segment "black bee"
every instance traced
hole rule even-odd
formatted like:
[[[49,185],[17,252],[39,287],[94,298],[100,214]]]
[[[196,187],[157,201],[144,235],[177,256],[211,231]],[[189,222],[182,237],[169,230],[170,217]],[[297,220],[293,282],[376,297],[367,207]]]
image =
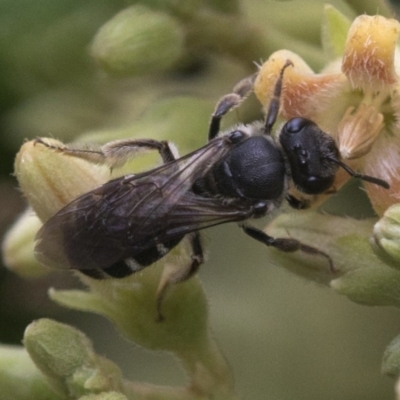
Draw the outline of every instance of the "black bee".
[[[176,158],[169,142],[150,140],[126,140],[111,142],[97,151],[55,147],[38,138],[39,143],[71,155],[91,159],[125,158],[141,149],[155,149],[161,154],[164,164],[147,172],[125,176],[112,180],[72,201],[48,220],[37,234],[36,256],[44,265],[75,269],[95,278],[123,278],[152,264],[163,257],[186,237],[190,240],[192,251],[191,262],[170,278],[168,284],[185,281],[197,271],[204,258],[200,235],[202,229],[229,222],[240,222],[264,216],[280,206],[285,198],[294,208],[302,208],[303,202],[288,193],[289,184],[293,184],[302,193],[314,195],[323,193],[331,188],[337,169],[341,166],[351,175],[388,189],[388,184],[380,179],[356,173],[340,161],[339,151],[333,139],[313,122],[301,117],[293,118],[284,124],[276,140],[270,133],[278,115],[284,70],[292,64],[289,60],[282,69],[274,89],[274,94],[265,121],[258,121],[248,125],[240,124],[226,132],[220,133],[220,120],[227,112],[239,105],[253,88],[254,76],[243,80],[230,93],[220,99],[211,118],[207,145],[180,158]],[[326,253],[292,238],[275,238],[249,225],[239,224],[245,233],[264,244],[285,252],[301,251],[325,257],[333,269],[332,261]],[[159,292],[158,306],[159,308],[165,288]]]

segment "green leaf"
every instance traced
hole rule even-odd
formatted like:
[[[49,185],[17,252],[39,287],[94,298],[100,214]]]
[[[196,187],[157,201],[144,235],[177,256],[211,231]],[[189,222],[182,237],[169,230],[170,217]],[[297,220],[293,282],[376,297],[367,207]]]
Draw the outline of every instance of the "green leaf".
[[[342,56],[345,46],[348,31],[351,25],[351,20],[331,5],[327,4],[324,9],[322,24],[322,33],[321,37],[323,50],[330,61]]]

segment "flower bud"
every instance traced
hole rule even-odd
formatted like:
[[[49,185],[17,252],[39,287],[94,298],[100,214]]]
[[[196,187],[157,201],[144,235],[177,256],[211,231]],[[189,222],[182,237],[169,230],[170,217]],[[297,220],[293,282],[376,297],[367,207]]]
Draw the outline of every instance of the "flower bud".
[[[378,247],[380,251],[391,258],[393,262],[392,265],[397,268],[400,268],[400,204],[395,204],[387,209],[382,217],[375,225],[373,231],[373,238],[375,243]]]
[[[102,26],[95,37],[91,49],[92,55],[105,71],[114,75],[133,75],[165,70],[177,63],[184,51],[184,34],[177,20],[167,14],[160,11],[154,11],[142,6],[136,5],[123,10]]]
[[[288,214],[281,214],[267,229],[267,233],[275,237],[289,237],[297,239],[303,244],[310,246],[326,255],[325,257],[320,253],[311,254],[301,250],[293,253],[286,253],[279,251],[271,251],[269,258],[273,262],[299,275],[309,279],[329,286],[339,293],[347,296],[354,302],[371,305],[400,305],[400,271],[393,269],[383,262],[374,252],[370,244],[370,235],[372,223],[371,219],[362,220],[333,216],[307,211],[295,216]],[[331,271],[326,256],[331,259],[333,266]]]
[[[341,277],[331,282],[331,287],[338,293],[345,295],[355,302],[361,304],[375,306],[400,306],[400,272],[376,260],[374,264],[374,258],[370,264],[360,265],[358,269],[348,272]],[[363,248],[360,247],[360,252],[355,254],[361,255]]]
[[[105,392],[98,394],[92,394],[83,396],[76,400],[128,400],[128,397],[120,393],[113,391],[111,392]]]
[[[12,271],[25,278],[34,278],[50,272],[50,269],[39,263],[34,256],[34,239],[37,232],[42,225],[42,223],[32,210],[30,209],[23,213],[5,235],[2,245],[3,264]]]
[[[327,257],[317,253],[312,254],[301,250],[291,253],[287,253],[280,251],[270,251],[274,261],[293,272],[312,280],[329,285],[332,280],[341,276],[352,270],[363,266],[369,263],[373,265],[376,259],[369,243],[369,237],[371,229],[371,220],[357,220],[324,214],[313,211],[304,211],[296,214],[288,213],[279,215],[265,230],[268,234],[276,238],[282,238],[286,237],[297,239],[303,244],[312,247],[328,256],[333,264],[333,270],[330,269]],[[359,251],[362,245],[363,250]]]
[[[109,175],[109,171],[107,167],[98,166],[81,159],[63,154],[36,141],[29,141],[22,146],[16,157],[15,164],[15,173],[21,188],[29,203],[42,222],[44,222],[67,204],[80,195],[99,186],[108,180]],[[65,146],[60,142],[53,139],[43,139],[47,144],[61,147]]]
[[[58,150],[48,147],[39,141],[29,141],[22,146],[15,159],[15,174],[22,190],[33,210],[29,208],[14,224],[7,233],[2,244],[2,249],[4,265],[21,276],[26,277],[36,277],[49,272],[49,269],[40,264],[34,256],[34,238],[41,225],[64,206],[80,195],[97,187],[108,180],[110,174],[108,168],[95,165],[82,159],[63,154]],[[53,139],[41,139],[44,142],[61,148],[65,145]]]
[[[396,377],[400,377],[400,336],[397,336],[389,345],[386,349],[383,358],[382,369],[382,373],[389,376]]]
[[[96,355],[90,341],[83,333],[72,327],[47,319],[41,319],[30,324],[26,329],[24,337],[24,345],[36,365],[47,378],[50,385],[57,393],[66,394],[73,399],[87,394],[105,392],[113,390],[122,391],[122,377],[121,372],[117,366],[108,360]]]
[[[40,372],[30,358],[26,350],[21,346],[12,346],[2,345],[0,348],[0,379],[1,399],[24,400],[41,400],[45,399],[64,400],[65,396],[58,396],[49,386]]]

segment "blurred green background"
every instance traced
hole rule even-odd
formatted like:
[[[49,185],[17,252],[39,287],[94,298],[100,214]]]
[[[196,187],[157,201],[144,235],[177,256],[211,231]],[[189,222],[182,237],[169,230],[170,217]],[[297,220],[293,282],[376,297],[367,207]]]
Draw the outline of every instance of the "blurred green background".
[[[178,142],[183,153],[205,143],[207,123],[215,102],[241,78],[254,71],[247,59],[242,62],[203,47],[181,68],[129,78],[110,77],[100,70],[89,54],[90,44],[97,30],[120,10],[135,2],[119,0],[36,0],[0,0],[0,233],[4,232],[26,205],[12,176],[14,155],[24,140],[38,136],[51,136],[68,141],[82,135],[107,138],[111,131],[132,132],[138,136],[148,136],[151,129],[159,129],[157,136]],[[364,307],[290,274],[269,263],[267,250],[244,235],[235,225],[215,228],[205,233],[210,258],[199,273],[209,299],[211,324],[216,337],[234,372],[238,393],[245,399],[351,400],[393,399],[393,380],[380,375],[381,358],[386,347],[400,331],[400,315],[397,309]],[[64,310],[48,301],[46,293],[48,286],[69,287],[80,285],[69,273],[58,273],[33,281],[26,281],[0,268],[0,342],[20,344],[24,328],[32,319],[45,316],[73,324],[88,334],[94,341],[96,352],[105,355],[122,367],[127,378],[163,384],[185,384],[185,378],[179,365],[168,355],[151,353],[122,340],[107,321],[99,317]],[[323,2],[301,0],[281,1],[242,0],[239,6],[249,22],[271,32],[270,51],[281,48],[287,38],[306,41],[307,45],[298,49],[311,57],[311,65],[316,68],[322,65],[317,56],[319,43],[318,21]],[[260,107],[251,101],[245,108],[229,118],[227,122],[255,118]],[[181,131],[160,124],[165,116],[180,124]],[[296,32],[300,20],[310,17],[309,31]],[[204,134],[201,138],[190,136],[193,125]],[[258,54],[257,62],[267,58],[269,54]],[[334,2],[345,9],[357,6]],[[156,128],[151,128],[149,122],[154,116]],[[284,29],[275,22],[277,14]],[[155,111],[145,112],[155,103]],[[144,115],[145,122],[135,125]]]

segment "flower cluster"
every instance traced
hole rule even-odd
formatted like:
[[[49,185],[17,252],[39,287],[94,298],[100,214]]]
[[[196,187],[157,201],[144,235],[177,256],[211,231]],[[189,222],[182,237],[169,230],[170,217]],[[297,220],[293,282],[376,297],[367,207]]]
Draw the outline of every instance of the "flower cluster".
[[[387,208],[400,201],[400,156],[399,93],[400,81],[396,73],[397,68],[400,73],[400,63],[396,68],[395,57],[398,51],[397,42],[400,30],[400,24],[397,20],[365,15],[359,17],[351,24],[346,41],[342,43],[343,53],[341,60],[336,59],[330,63],[318,74],[314,73],[304,60],[294,53],[284,50],[274,53],[261,67],[255,85],[255,93],[262,104],[268,105],[272,95],[271,90],[275,78],[286,61],[291,60],[294,66],[285,72],[285,82],[281,113],[285,119],[300,116],[313,120],[325,131],[334,136],[343,159],[356,169],[373,176],[377,176],[387,181],[392,187],[388,190],[366,183],[366,190],[374,208],[378,215],[382,215]],[[338,174],[334,187],[340,188],[350,177],[343,172]]]
[[[398,304],[397,293],[397,269],[399,260],[398,253],[399,240],[398,231],[398,219],[400,192],[400,144],[399,97],[400,81],[396,72],[400,70],[396,56],[398,52],[397,41],[400,30],[400,23],[393,19],[387,19],[381,16],[359,16],[352,23],[331,7],[326,8],[327,21],[335,20],[347,36],[338,32],[338,27],[333,34],[325,36],[325,47],[332,49],[332,61],[317,75],[299,55],[287,50],[277,51],[262,65],[255,83],[255,94],[266,108],[271,100],[273,83],[286,60],[292,60],[293,68],[288,68],[285,74],[281,114],[285,119],[300,116],[310,119],[335,138],[342,158],[349,166],[363,173],[381,178],[390,184],[390,190],[365,182],[365,190],[376,214],[383,218],[378,222],[372,218],[369,222],[340,217],[326,216],[320,221],[321,216],[312,211],[293,218],[283,215],[277,218],[267,230],[277,236],[297,233],[305,242],[316,243],[336,260],[339,275],[334,279],[327,279],[333,288],[359,302],[371,304],[391,304],[387,297],[387,284],[380,286],[375,275],[367,279],[369,268],[382,272],[382,282],[391,281],[393,298],[393,304]],[[282,259],[281,255],[275,254],[280,264],[302,275],[314,275],[313,280],[321,280],[320,276],[310,272],[307,259],[303,268],[297,267],[301,256],[295,255],[296,265]],[[333,188],[338,191],[351,177],[343,170],[338,171]],[[330,193],[314,200],[317,206],[331,197]],[[354,273],[359,279],[352,279]]]
[[[283,213],[266,228],[269,234],[281,238],[289,234],[307,244],[316,246],[331,257],[335,265],[336,274],[332,274],[323,258],[299,252],[288,254],[271,249],[269,260],[311,280],[320,282],[358,303],[373,305],[400,305],[400,89],[397,41],[400,30],[400,22],[380,16],[361,15],[352,22],[331,6],[326,6],[324,17],[323,47],[330,61],[320,73],[315,73],[300,56],[288,50],[275,51],[259,69],[254,88],[255,94],[265,109],[269,105],[274,85],[283,65],[290,60],[294,66],[285,70],[280,116],[284,119],[300,116],[311,119],[335,139],[342,158],[351,168],[387,181],[390,185],[390,190],[369,183],[365,183],[365,191],[376,214],[363,220],[324,213],[313,210],[297,214]],[[75,329],[47,320],[40,320],[29,326],[25,335],[25,347],[41,374],[47,378],[44,384],[39,373],[30,363],[27,370],[41,385],[36,398],[43,398],[54,392],[60,399],[73,398],[102,400],[136,398],[151,399],[236,399],[231,371],[210,333],[205,295],[197,278],[177,286],[165,301],[165,323],[156,322],[155,298],[159,282],[187,256],[184,248],[179,248],[156,266],[126,279],[100,281],[85,277],[80,277],[89,290],[63,291],[50,290],[50,297],[55,301],[70,308],[98,313],[110,319],[125,337],[148,349],[170,351],[180,359],[189,377],[189,385],[184,388],[166,388],[123,381],[120,370],[110,361],[96,355],[89,340]],[[58,152],[32,141],[24,144],[16,158],[15,173],[21,188],[34,212],[26,212],[8,233],[3,244],[4,259],[9,268],[23,276],[37,276],[47,271],[34,258],[33,251],[35,234],[43,222],[79,195],[95,188],[110,178],[109,168]],[[117,76],[146,71],[152,63],[154,71],[170,68],[184,58],[184,47],[196,43],[191,49],[212,47],[205,39],[199,42],[199,29],[205,21],[212,25],[211,13],[198,12],[196,1],[190,1],[182,8],[174,5],[180,2],[165,2],[174,10],[166,14],[132,6],[118,14],[101,28],[92,45],[92,55],[105,70]],[[396,340],[386,352],[384,371],[390,375],[399,376],[400,352]],[[333,188],[337,191],[350,179],[346,171],[338,171]],[[312,201],[328,212],[331,192]],[[222,2],[217,5],[229,9],[225,16],[227,25],[231,27],[234,14],[229,2]],[[232,32],[233,39],[228,54],[246,47]],[[29,363],[27,354],[6,350],[10,357],[19,357],[25,366]],[[172,119],[174,124],[165,128],[175,132],[182,132],[182,121]],[[148,25],[132,25],[132,20],[148,18]],[[156,30],[163,39],[154,45],[152,31]],[[252,41],[251,56],[260,47],[258,41]],[[184,26],[176,21],[185,18],[193,22]],[[346,199],[354,209],[358,208],[353,199]],[[213,32],[224,29],[218,21]],[[50,144],[63,145],[51,139],[44,139]],[[163,109],[158,115],[160,120],[166,119]],[[128,48],[135,48],[135,58],[129,53]],[[253,30],[248,30],[249,37],[255,38]],[[135,41],[138,31],[143,41]],[[154,52],[146,58],[150,46]],[[143,123],[142,132],[149,126]]]

